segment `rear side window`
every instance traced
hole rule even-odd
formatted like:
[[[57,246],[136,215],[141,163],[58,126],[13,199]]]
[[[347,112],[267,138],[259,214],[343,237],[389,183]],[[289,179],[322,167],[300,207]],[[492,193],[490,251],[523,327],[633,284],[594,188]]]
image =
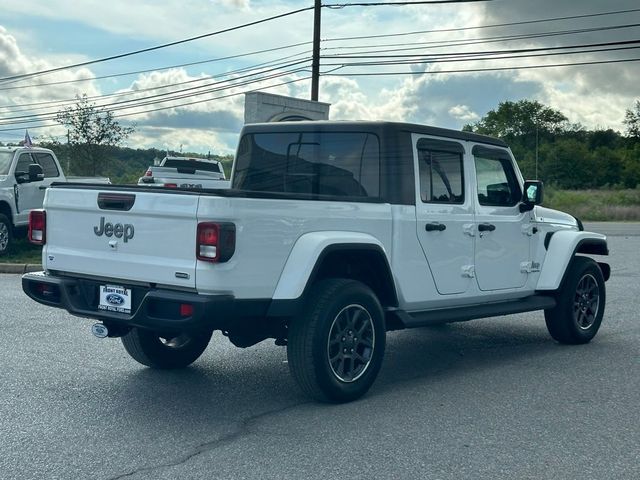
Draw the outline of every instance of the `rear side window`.
[[[522,197],[522,193],[510,158],[504,151],[476,147],[473,151],[476,171],[479,205],[494,206],[514,206],[519,203]]]
[[[371,133],[331,132],[300,132],[296,133],[266,133],[246,134],[241,140],[238,151],[233,188],[245,190],[345,197],[363,197],[378,198],[380,194],[380,148],[377,136]]]
[[[42,167],[45,178],[59,177],[59,172],[56,164],[51,154],[47,153],[33,153],[34,156],[37,163]]]

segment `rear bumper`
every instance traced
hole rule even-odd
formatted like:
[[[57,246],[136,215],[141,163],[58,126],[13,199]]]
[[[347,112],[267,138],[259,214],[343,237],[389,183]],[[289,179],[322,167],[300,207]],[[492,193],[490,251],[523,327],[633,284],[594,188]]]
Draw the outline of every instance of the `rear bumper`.
[[[97,308],[98,301],[97,292],[98,285],[105,282],[91,281],[68,277],[54,276],[41,272],[23,274],[22,281],[23,291],[32,299],[45,305],[62,308],[74,315],[98,320],[122,327],[136,327],[161,331],[178,331],[208,329],[225,329],[232,317],[236,301],[232,295],[202,295],[195,293],[171,290],[140,287],[134,287],[133,292],[134,300],[131,314],[126,314],[101,310]],[[192,313],[187,316],[180,315],[180,307],[184,304],[192,305]]]

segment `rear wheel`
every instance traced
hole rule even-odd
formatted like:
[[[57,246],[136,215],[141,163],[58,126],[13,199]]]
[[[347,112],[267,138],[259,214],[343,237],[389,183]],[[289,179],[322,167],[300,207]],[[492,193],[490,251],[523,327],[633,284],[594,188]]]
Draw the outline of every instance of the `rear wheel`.
[[[175,334],[161,334],[148,330],[132,328],[121,340],[127,353],[134,359],[142,364],[153,368],[166,369],[184,368],[198,359],[207,347],[212,335],[211,331],[194,332]]]
[[[8,251],[13,237],[12,232],[12,225],[8,217],[4,214],[0,214],[0,256],[5,255]]]
[[[606,292],[604,277],[597,263],[590,257],[574,257],[567,273],[566,278],[557,298],[557,307],[545,311],[545,319],[548,330],[551,336],[560,343],[571,344],[579,344],[588,343],[596,334],[600,327],[604,313]]]
[[[373,383],[381,367],[385,346],[385,330],[383,310],[376,296],[368,286],[356,281],[345,279],[327,279],[315,285],[309,295],[305,311],[290,323],[287,352],[290,371],[303,392],[310,397],[327,402],[346,402],[354,400],[366,393]]]

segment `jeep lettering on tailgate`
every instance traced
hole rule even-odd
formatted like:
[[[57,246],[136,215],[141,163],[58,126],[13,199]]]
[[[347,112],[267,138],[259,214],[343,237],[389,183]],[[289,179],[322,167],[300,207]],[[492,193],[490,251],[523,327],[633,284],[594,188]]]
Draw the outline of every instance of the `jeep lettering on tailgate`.
[[[125,224],[119,223],[113,224],[109,222],[105,223],[105,217],[100,217],[100,225],[93,228],[95,235],[101,237],[103,234],[107,237],[115,236],[117,238],[123,238],[125,244],[126,243],[133,238],[135,230],[133,224]]]

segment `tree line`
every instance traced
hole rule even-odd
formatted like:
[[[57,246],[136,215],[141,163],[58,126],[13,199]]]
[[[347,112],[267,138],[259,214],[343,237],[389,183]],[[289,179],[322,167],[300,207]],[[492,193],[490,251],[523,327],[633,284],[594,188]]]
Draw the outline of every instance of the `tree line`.
[[[570,123],[563,113],[536,101],[522,100],[502,102],[478,121],[464,126],[463,130],[501,138],[509,144],[526,179],[538,178],[550,185],[563,189],[618,188],[635,188],[640,186],[640,99],[625,114],[624,123],[626,130],[624,134],[609,128],[589,130],[579,124]],[[109,112],[91,103],[84,97],[79,97],[75,106],[58,111],[57,121],[68,129],[67,143],[53,140],[38,143],[55,151],[69,175],[96,175],[109,176],[114,183],[135,183],[149,165],[169,154],[204,158],[205,155],[190,152],[177,154],[155,148],[135,149],[120,146],[134,130],[136,126],[122,126]],[[223,163],[227,177],[230,173],[233,156],[210,156]]]
[[[526,179],[533,179],[537,177],[546,183],[562,189],[616,188],[637,188],[640,184],[640,101],[636,101],[633,108],[626,110],[624,121],[626,129],[624,134],[611,129],[588,130],[579,124],[571,124],[563,113],[535,101],[521,100],[516,102],[506,101],[500,103],[497,109],[490,111],[477,122],[463,126],[463,130],[501,138],[509,144]]]

